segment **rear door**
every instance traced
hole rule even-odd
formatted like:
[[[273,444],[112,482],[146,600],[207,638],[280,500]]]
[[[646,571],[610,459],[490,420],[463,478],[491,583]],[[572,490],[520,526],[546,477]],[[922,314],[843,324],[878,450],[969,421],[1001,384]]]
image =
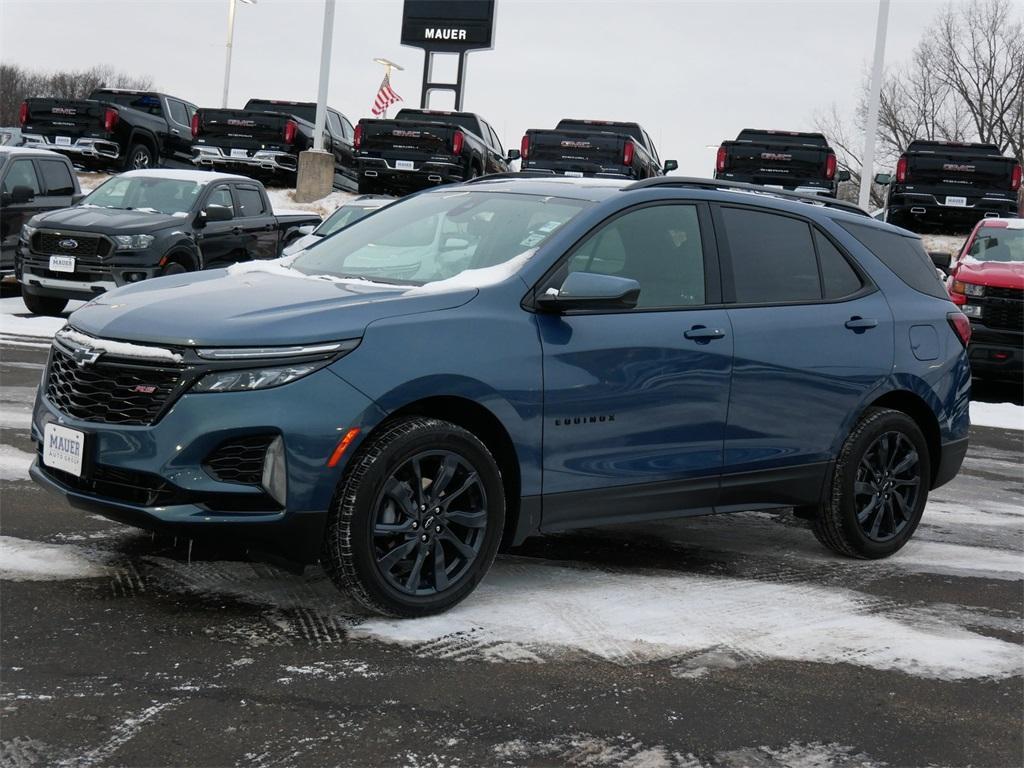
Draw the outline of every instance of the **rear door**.
[[[243,246],[248,260],[271,259],[278,257],[279,246],[278,242],[279,236],[277,221],[259,188],[248,184],[236,184],[234,188],[237,204],[237,217],[235,224],[240,230]]]
[[[165,113],[168,126],[168,135],[164,143],[166,155],[180,163],[191,164],[192,151],[191,118],[196,110],[180,100],[167,97],[166,102],[166,108]]]
[[[544,357],[543,527],[553,529],[663,516],[685,508],[710,510],[716,499],[727,412],[733,341],[727,311],[719,306],[719,288],[710,217],[704,204],[683,201],[640,206],[615,215],[586,237],[538,287],[540,293],[559,286],[571,270],[635,278],[642,290],[636,310],[537,315]]]
[[[51,209],[44,194],[44,189],[32,158],[24,157],[17,159],[9,159],[0,171],[3,175],[0,184],[0,195],[10,195],[16,187],[28,187],[34,195],[33,199],[24,203],[3,202],[0,206],[0,268],[4,271],[14,270],[13,261],[21,228],[32,216],[42,211]]]
[[[352,125],[346,118],[333,110],[328,110],[328,123],[333,139],[333,148],[336,164],[335,174],[351,181],[357,180],[357,174],[355,163],[353,142],[354,132]]]
[[[827,464],[850,425],[851,416],[892,371],[894,351],[892,314],[884,297],[839,246],[810,222],[796,216],[744,206],[717,205],[715,221],[723,260],[723,287],[736,345],[725,447],[722,505],[739,504],[753,495],[761,501],[788,504],[815,504]],[[764,487],[753,488],[749,473],[758,472]],[[799,498],[809,492],[814,498]]]

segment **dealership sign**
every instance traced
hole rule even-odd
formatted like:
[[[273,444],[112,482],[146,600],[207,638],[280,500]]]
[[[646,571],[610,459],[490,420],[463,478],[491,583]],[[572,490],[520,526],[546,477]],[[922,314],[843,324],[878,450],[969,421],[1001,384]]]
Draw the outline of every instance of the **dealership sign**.
[[[461,52],[492,48],[495,4],[494,0],[405,0],[401,36],[401,44],[436,52]]]

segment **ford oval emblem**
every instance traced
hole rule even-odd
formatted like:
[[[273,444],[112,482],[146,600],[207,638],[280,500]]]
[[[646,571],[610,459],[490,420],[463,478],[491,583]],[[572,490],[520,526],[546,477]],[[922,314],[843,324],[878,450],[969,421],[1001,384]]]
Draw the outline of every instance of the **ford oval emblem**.
[[[78,241],[70,238],[65,238],[67,239],[60,240],[58,244],[61,249],[68,250],[72,250],[77,249],[78,245]]]

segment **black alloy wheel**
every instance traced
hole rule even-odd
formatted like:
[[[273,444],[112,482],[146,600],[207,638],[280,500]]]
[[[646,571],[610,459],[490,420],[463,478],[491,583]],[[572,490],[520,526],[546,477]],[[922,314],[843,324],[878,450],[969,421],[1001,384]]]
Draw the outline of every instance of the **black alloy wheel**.
[[[857,519],[865,536],[874,542],[886,542],[898,535],[913,519],[921,484],[920,457],[914,445],[900,432],[885,432],[874,441],[862,457],[858,467],[854,490]]]

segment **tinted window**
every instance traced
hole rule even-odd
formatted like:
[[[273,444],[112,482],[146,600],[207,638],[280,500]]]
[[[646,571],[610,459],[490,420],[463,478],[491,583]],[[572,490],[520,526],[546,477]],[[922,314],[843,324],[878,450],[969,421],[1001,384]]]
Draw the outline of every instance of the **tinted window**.
[[[884,229],[848,222],[838,222],[841,226],[877,257],[906,284],[923,293],[939,298],[948,298],[945,288],[938,278],[936,270],[924,249],[920,239],[916,237],[907,237]]]
[[[159,96],[151,93],[142,94],[127,92],[97,91],[91,98],[105,102],[112,103],[146,112],[153,115],[161,115],[163,111],[161,105]]]
[[[771,303],[815,301],[821,298],[821,292],[816,257],[808,224],[796,219],[760,211],[723,207],[722,212],[731,259],[736,303]]]
[[[343,136],[348,139],[352,139],[354,135],[354,131],[352,126],[350,122],[345,118],[341,116],[341,120]]]
[[[696,207],[691,205],[661,205],[638,209],[618,217],[588,237],[569,260],[569,271],[614,275],[634,279],[641,285],[638,308],[675,308],[705,304],[704,265],[700,231]]]
[[[69,169],[63,162],[54,160],[41,160],[39,162],[44,184],[49,195],[74,195],[74,183]]]
[[[329,111],[327,114],[330,131],[337,136],[345,136],[338,114]]]
[[[14,160],[4,178],[2,192],[11,192],[15,187],[22,186],[29,187],[36,194],[40,194],[41,190],[34,167],[31,160],[26,159]]]
[[[229,187],[225,185],[220,185],[212,191],[206,203],[206,206],[215,205],[225,207],[233,211],[233,201]]]
[[[239,202],[240,216],[245,217],[258,216],[264,214],[265,210],[262,197],[257,189],[250,187],[237,187],[236,192]]]
[[[825,299],[835,299],[844,297],[855,293],[861,289],[862,282],[859,276],[843,255],[829,239],[816,230],[814,234],[819,256],[824,293]]]
[[[179,101],[168,99],[168,105],[171,119],[180,125],[186,126],[190,126],[190,118],[187,110],[185,104]]]

